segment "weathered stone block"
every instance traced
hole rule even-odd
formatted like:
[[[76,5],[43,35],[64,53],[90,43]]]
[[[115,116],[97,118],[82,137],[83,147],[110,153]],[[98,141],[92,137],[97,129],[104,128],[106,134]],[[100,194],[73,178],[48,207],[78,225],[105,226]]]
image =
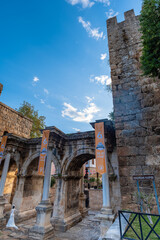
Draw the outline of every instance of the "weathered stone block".
[[[115,115],[115,122],[117,145],[117,150],[119,162],[120,179],[121,183],[122,205],[125,208],[129,207],[134,209],[135,203],[134,205],[135,199],[131,200],[129,196],[134,194],[133,193],[131,178],[132,174],[160,174],[160,150],[159,145],[160,141],[159,137],[160,133],[160,85],[158,80],[143,76],[142,70],[140,68],[140,57],[142,53],[141,34],[139,30],[140,27],[139,22],[139,16],[135,16],[134,11],[132,10],[125,13],[125,22],[117,23],[116,19],[107,21],[108,37],[109,51],[110,55],[111,73],[113,92],[113,99]],[[152,185],[146,181],[145,185],[152,191]]]
[[[13,109],[9,107],[1,102],[0,103],[0,120],[1,124],[0,132],[0,136],[2,135],[4,131],[6,131],[10,133],[12,133],[19,136],[29,138],[32,127],[32,120],[26,117],[22,116],[23,115],[19,113]]]

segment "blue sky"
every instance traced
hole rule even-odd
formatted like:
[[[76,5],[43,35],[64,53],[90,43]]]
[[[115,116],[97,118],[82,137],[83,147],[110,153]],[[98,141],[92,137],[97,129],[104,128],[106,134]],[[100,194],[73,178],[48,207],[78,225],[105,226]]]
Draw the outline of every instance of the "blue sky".
[[[0,1],[0,28],[1,32],[0,43],[0,82],[4,85],[4,89],[0,99],[4,103],[15,109],[19,107],[24,100],[31,103],[40,114],[46,117],[46,126],[55,126],[67,133],[75,132],[79,129],[81,131],[86,131],[92,129],[89,122],[102,118],[106,118],[113,107],[111,94],[106,91],[106,86],[110,81],[110,74],[106,24],[107,18],[117,15],[118,21],[123,21],[124,17],[123,13],[133,8],[137,16],[140,12],[141,6],[141,0],[54,0],[7,0],[5,1]]]

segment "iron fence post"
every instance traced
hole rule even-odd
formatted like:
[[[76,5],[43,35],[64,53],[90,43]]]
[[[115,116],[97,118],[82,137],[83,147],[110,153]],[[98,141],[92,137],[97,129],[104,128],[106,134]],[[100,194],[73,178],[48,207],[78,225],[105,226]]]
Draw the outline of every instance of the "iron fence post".
[[[141,233],[141,239],[143,240],[143,233],[141,221],[141,217],[140,214],[138,214],[139,218],[140,229]]]
[[[120,217],[121,212],[119,210],[118,212],[119,218],[119,222],[120,234],[120,239],[122,239],[122,233],[121,220],[121,215]]]
[[[157,205],[159,214],[160,214],[160,210],[158,198],[155,184],[155,180],[153,180],[153,183],[155,194]]]

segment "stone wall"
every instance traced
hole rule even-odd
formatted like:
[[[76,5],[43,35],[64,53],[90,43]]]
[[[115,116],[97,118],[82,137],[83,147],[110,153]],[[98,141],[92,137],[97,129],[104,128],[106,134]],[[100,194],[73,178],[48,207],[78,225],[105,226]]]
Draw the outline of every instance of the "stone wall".
[[[23,197],[23,201],[21,209],[21,211],[26,211],[34,209],[40,202],[41,201],[43,186],[43,177],[39,176],[29,176],[31,177],[26,177],[24,187]]]
[[[150,78],[143,76],[140,67],[140,58],[142,48],[139,29],[139,16],[135,16],[134,11],[132,10],[125,13],[125,21],[118,23],[116,17],[112,18],[107,21],[108,39],[110,59],[111,73],[113,93],[113,98],[115,117],[116,137],[119,166],[120,179],[122,202],[122,208],[136,209],[138,207],[135,203],[135,192],[137,192],[136,182],[133,179],[133,175],[138,174],[154,174],[155,177],[158,196],[160,196],[160,117],[160,80]],[[147,192],[153,192],[152,182],[151,181],[140,183],[141,190]],[[153,210],[157,212],[156,206]]]
[[[22,137],[29,138],[32,127],[32,122],[29,118],[22,116],[23,115],[19,113],[13,109],[4,104],[5,103],[0,102],[0,136],[2,136],[4,131],[9,131],[7,132],[12,133]]]
[[[56,192],[56,184],[53,184],[55,185],[50,188],[49,199],[51,204],[54,205],[54,201]]]
[[[7,200],[8,203],[12,203],[12,200],[16,189],[17,175],[17,167],[16,162],[11,159],[10,166],[9,164],[9,169],[7,174],[4,190],[4,195]],[[4,160],[0,166],[0,178],[1,178],[3,166],[4,166]]]
[[[89,207],[93,210],[100,210],[102,208],[103,204],[103,194],[101,189],[89,189]]]

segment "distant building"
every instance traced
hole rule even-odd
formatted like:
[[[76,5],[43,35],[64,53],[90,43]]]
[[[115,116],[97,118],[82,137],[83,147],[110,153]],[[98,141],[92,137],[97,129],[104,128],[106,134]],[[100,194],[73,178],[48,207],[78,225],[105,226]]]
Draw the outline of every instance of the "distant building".
[[[89,160],[87,163],[86,161],[85,168],[85,174],[87,174],[88,172],[89,177],[95,175],[96,175],[96,159],[93,159]]]

